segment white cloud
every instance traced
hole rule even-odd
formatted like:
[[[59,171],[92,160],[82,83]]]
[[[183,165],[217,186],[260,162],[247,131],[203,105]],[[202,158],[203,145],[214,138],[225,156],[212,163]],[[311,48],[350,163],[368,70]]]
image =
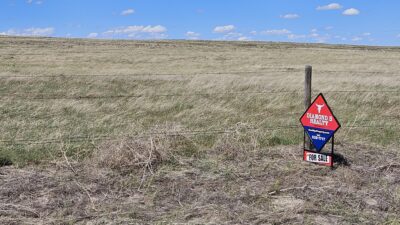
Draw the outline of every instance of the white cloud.
[[[167,36],[165,33],[167,32],[167,28],[163,26],[159,25],[155,25],[157,26],[129,26],[121,27],[109,30],[103,33],[103,35],[108,36],[118,36],[122,37],[126,36],[132,38],[154,38],[158,39],[162,38],[166,38]]]
[[[318,43],[325,43],[329,41],[332,37],[330,34],[319,33],[318,30],[319,29],[312,29],[310,33],[310,34],[307,35],[307,37],[312,38],[310,39]]]
[[[336,3],[332,3],[327,5],[322,6],[318,6],[317,9],[318,10],[338,10],[342,8],[342,6],[340,4]]]
[[[167,31],[168,30],[164,27],[160,25],[155,25],[157,26],[128,26],[119,28],[112,30],[107,31],[104,33],[109,34],[122,34],[141,33],[163,33]]]
[[[21,30],[14,29],[10,29],[4,32],[0,32],[0,35],[20,36],[50,36],[54,33],[55,29],[52,27],[43,28],[39,28],[31,27],[33,28],[29,28]]]
[[[97,38],[99,34],[97,33],[92,33],[88,34],[87,38]]]
[[[365,36],[371,36],[371,33],[370,32],[366,32],[361,35]]]
[[[288,37],[288,39],[293,39],[291,40],[298,39],[303,39],[307,37],[307,35],[303,35],[289,34]]]
[[[121,15],[124,16],[130,15],[136,12],[135,11],[134,9],[127,9],[123,11],[122,10]]]
[[[25,30],[26,33],[33,36],[48,36],[53,34],[55,29],[52,27],[48,27],[46,28],[29,28]]]
[[[243,34],[242,33],[234,32],[230,32],[226,34],[220,39],[223,40],[237,40],[243,36]]]
[[[257,35],[258,33],[258,32],[253,30],[253,31],[250,32],[251,35]]]
[[[240,41],[247,41],[252,40],[248,37],[244,36],[240,37],[237,39]]]
[[[353,42],[357,42],[363,40],[361,37],[353,37],[352,40]]]
[[[226,33],[234,31],[236,29],[234,25],[228,25],[224,26],[219,26],[215,27],[213,31],[215,32],[213,33]]]
[[[28,4],[32,4],[33,3],[39,5],[43,4],[43,1],[42,0],[38,0],[34,2],[34,0],[27,0],[26,3]]]
[[[239,40],[240,41],[244,41],[251,40],[251,38],[246,36],[241,33],[237,32],[228,32],[230,33],[226,33],[221,37],[220,37],[215,40],[220,40],[235,41]]]
[[[347,41],[348,39],[345,37],[343,37],[339,35],[335,35],[333,38],[343,41]]]
[[[343,13],[343,15],[349,16],[353,16],[361,14],[360,13],[360,12],[359,10],[354,8],[349,8],[351,9],[346,9]]]
[[[318,38],[320,39],[316,39],[314,40],[318,43],[326,43],[327,41],[327,39],[323,38]]]
[[[328,42],[331,38],[332,37],[328,34],[323,35],[321,34],[315,34],[317,35],[312,36],[314,35],[309,36],[316,42],[319,43],[324,43]]]
[[[188,39],[195,40],[199,39],[200,35],[201,34],[191,31],[187,31],[185,35]]]
[[[265,35],[286,35],[291,34],[291,31],[290,31],[286,29],[278,29],[274,30],[270,30],[262,31],[261,33]]]
[[[287,15],[282,15],[281,18],[288,19],[296,19],[300,17],[298,14],[285,14]]]

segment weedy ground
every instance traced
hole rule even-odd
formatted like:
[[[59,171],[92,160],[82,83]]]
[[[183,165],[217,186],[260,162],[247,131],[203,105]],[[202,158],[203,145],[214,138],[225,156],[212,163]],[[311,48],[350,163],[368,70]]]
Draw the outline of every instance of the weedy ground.
[[[400,224],[400,205],[400,77],[397,70],[400,57],[400,48],[243,42],[171,41],[123,41],[5,37],[0,37],[0,165],[0,221],[5,224],[120,224],[145,223],[168,224],[174,223],[205,224]],[[302,130],[298,121],[304,110],[303,101],[304,67],[307,63],[314,66],[313,97],[322,91],[343,126],[336,136],[338,153],[344,157],[334,170],[302,162]]]

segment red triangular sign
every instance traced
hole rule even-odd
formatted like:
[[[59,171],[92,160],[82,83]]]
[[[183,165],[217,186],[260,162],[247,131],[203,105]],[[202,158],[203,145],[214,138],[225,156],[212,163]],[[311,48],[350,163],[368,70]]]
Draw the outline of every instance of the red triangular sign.
[[[315,148],[319,152],[341,126],[327,103],[323,95],[319,94],[318,96],[307,110],[300,119],[300,121],[303,126],[305,131],[309,136]]]
[[[326,130],[335,131],[340,128],[340,125],[330,108],[322,94],[320,94],[314,101],[302,117],[301,120],[302,125],[304,126],[322,129]]]

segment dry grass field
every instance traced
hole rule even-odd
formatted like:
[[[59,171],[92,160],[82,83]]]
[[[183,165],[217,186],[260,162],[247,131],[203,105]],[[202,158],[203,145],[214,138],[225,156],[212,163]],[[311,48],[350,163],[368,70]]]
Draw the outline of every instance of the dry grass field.
[[[1,224],[400,224],[400,48],[252,42],[164,41],[126,41],[7,37],[0,37],[0,217]],[[332,169],[302,162],[302,146],[303,136],[299,118],[304,111],[303,98],[304,67],[307,63],[313,66],[313,97],[322,91],[342,125],[335,138],[337,151],[344,159]]]

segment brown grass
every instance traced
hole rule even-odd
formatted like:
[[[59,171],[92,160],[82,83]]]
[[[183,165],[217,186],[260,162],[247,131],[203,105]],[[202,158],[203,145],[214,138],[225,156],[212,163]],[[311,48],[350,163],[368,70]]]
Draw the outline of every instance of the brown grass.
[[[149,140],[150,143],[145,142],[140,140],[123,140],[123,141],[116,143],[116,141],[108,142],[105,143],[100,146],[94,157],[95,160],[99,166],[119,170],[123,170],[144,169],[148,170],[152,172],[154,167],[158,165],[162,160],[162,158],[158,150],[155,148],[153,140]]]
[[[399,113],[400,107],[398,66],[400,48],[390,48],[246,42],[163,41],[153,42],[0,37],[0,84],[2,118],[0,124],[0,164],[13,166],[0,167],[0,224],[7,224],[312,224],[400,224]],[[336,136],[338,152],[348,163],[337,164],[334,170],[302,162],[302,131],[298,121],[303,111],[302,91],[305,63],[314,65],[313,93],[324,92],[330,104],[343,126]],[[116,95],[140,95],[140,97],[100,98]],[[63,98],[39,99],[47,96]],[[77,98],[80,96],[90,96],[99,98]],[[339,92],[343,90],[354,90],[359,92]],[[283,129],[294,124],[297,128]]]
[[[204,153],[207,157],[198,157],[178,156],[179,163],[151,162],[153,169],[149,169],[148,153],[133,157],[140,164],[134,164],[123,157],[132,157],[132,152],[146,148],[144,142],[123,140],[119,146],[128,146],[132,150],[119,152],[121,157],[110,156],[110,164],[105,158],[102,164],[70,162],[73,169],[64,161],[42,169],[35,167],[21,169],[2,167],[1,172],[2,183],[0,190],[1,202],[0,213],[3,224],[84,224],[88,223],[95,224],[111,223],[116,224],[134,223],[157,224],[181,223],[186,224],[263,224],[267,223],[278,224],[395,224],[399,222],[400,204],[399,172],[400,166],[393,160],[388,162],[387,155],[396,160],[400,155],[396,149],[379,149],[387,154],[382,155],[374,149],[358,145],[341,145],[339,151],[346,149],[346,157],[349,162],[349,166],[340,166],[333,170],[302,162],[300,147],[275,147],[264,150],[253,151],[246,157],[231,156],[229,147],[221,149],[221,145]],[[115,167],[119,162],[123,168]],[[361,151],[368,153],[360,156]],[[159,151],[162,156],[167,153]],[[132,168],[127,172],[126,167]]]

